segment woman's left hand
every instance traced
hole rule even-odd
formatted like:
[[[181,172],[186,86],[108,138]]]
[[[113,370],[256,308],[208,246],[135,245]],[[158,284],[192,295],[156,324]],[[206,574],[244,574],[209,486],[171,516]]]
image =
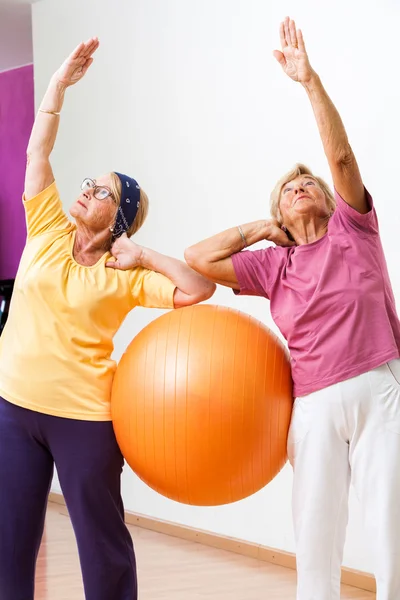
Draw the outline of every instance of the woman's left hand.
[[[57,71],[54,76],[59,83],[66,87],[72,86],[82,79],[93,62],[93,55],[99,47],[99,41],[97,37],[93,37],[86,42],[83,42],[76,47],[74,51],[70,54]]]
[[[293,80],[303,84],[307,84],[315,73],[312,68],[309,61],[304,42],[301,30],[297,29],[294,21],[287,17],[280,27],[280,36],[282,51],[275,50],[273,53],[275,57],[280,64],[284,72]]]
[[[106,263],[106,267],[110,267],[115,269],[126,270],[132,269],[141,265],[143,251],[142,247],[136,244],[127,237],[126,232],[116,239],[112,246],[110,251],[116,261],[109,261]]]

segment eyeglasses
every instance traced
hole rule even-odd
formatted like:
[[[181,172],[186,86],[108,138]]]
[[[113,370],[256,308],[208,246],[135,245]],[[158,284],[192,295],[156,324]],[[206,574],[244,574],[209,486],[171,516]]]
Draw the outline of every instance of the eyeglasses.
[[[93,194],[96,199],[100,200],[104,200],[108,197],[115,199],[110,189],[106,186],[97,186],[95,180],[89,179],[91,178],[87,178],[83,180],[81,186],[81,190],[86,191],[90,189],[94,190]]]

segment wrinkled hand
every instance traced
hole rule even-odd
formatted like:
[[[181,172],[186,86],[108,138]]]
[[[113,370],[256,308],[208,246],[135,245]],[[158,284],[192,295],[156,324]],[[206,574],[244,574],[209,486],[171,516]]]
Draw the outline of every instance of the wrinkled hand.
[[[282,51],[275,50],[273,53],[275,57],[280,64],[283,70],[292,80],[305,84],[309,82],[314,73],[309,61],[304,42],[302,33],[300,29],[296,30],[296,26],[294,21],[286,17],[285,21],[280,26],[280,38]]]
[[[127,237],[126,232],[116,239],[112,246],[110,251],[116,261],[110,261],[106,262],[106,267],[123,270],[127,270],[132,269],[141,265],[143,251],[142,247],[136,244]]]
[[[76,49],[72,53],[64,62],[55,74],[55,78],[66,87],[74,85],[83,78],[93,61],[92,56],[99,46],[99,40],[95,37],[78,45]]]
[[[278,246],[289,247],[294,246],[297,244],[290,240],[286,233],[282,228],[282,225],[275,219],[270,219],[268,223],[269,227],[268,228],[268,235],[267,240],[272,242]]]

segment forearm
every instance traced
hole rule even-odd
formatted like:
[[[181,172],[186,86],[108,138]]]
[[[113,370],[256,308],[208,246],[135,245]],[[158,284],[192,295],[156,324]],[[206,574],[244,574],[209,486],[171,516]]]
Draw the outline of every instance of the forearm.
[[[314,73],[308,82],[303,84],[303,86],[310,100],[316,120],[326,156],[330,164],[334,163],[338,164],[346,161],[352,153],[345,128],[338,111],[324,88],[318,75]]]
[[[53,149],[57,135],[60,117],[57,115],[46,113],[39,110],[35,119],[28,146],[27,153],[30,158],[37,156],[48,159]],[[50,83],[40,106],[40,109],[57,113],[61,111],[63,104],[66,87],[53,77]]]
[[[159,273],[164,275],[174,283],[179,290],[190,296],[196,296],[200,294],[209,298],[215,290],[215,285],[211,282],[195,271],[182,261],[159,253],[153,250],[146,248],[142,248],[140,263],[142,267]]]
[[[250,246],[264,239],[268,239],[269,225],[269,220],[261,220],[241,225],[241,229],[246,242],[245,244],[238,227],[231,228],[210,238],[206,239],[187,249],[185,255],[196,256],[207,262],[217,262],[226,258],[242,250],[246,245]]]

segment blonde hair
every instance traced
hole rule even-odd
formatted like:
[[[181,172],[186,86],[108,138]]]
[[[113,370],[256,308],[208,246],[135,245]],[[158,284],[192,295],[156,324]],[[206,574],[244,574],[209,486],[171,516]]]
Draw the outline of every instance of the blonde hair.
[[[130,227],[127,232],[127,236],[130,237],[136,233],[140,229],[144,223],[147,217],[149,208],[149,201],[147,195],[141,187],[140,189],[140,202],[137,214],[134,221]],[[122,187],[121,182],[118,176],[112,171],[111,176],[112,185],[111,183],[111,189],[114,199],[119,207],[121,197]]]
[[[270,208],[271,216],[276,219],[282,224],[282,216],[280,210],[280,200],[283,187],[289,182],[301,175],[307,175],[313,178],[320,186],[326,197],[328,209],[330,212],[334,212],[336,205],[333,193],[327,183],[322,178],[315,176],[309,168],[303,164],[297,163],[292,170],[283,176],[276,184],[270,196]]]

